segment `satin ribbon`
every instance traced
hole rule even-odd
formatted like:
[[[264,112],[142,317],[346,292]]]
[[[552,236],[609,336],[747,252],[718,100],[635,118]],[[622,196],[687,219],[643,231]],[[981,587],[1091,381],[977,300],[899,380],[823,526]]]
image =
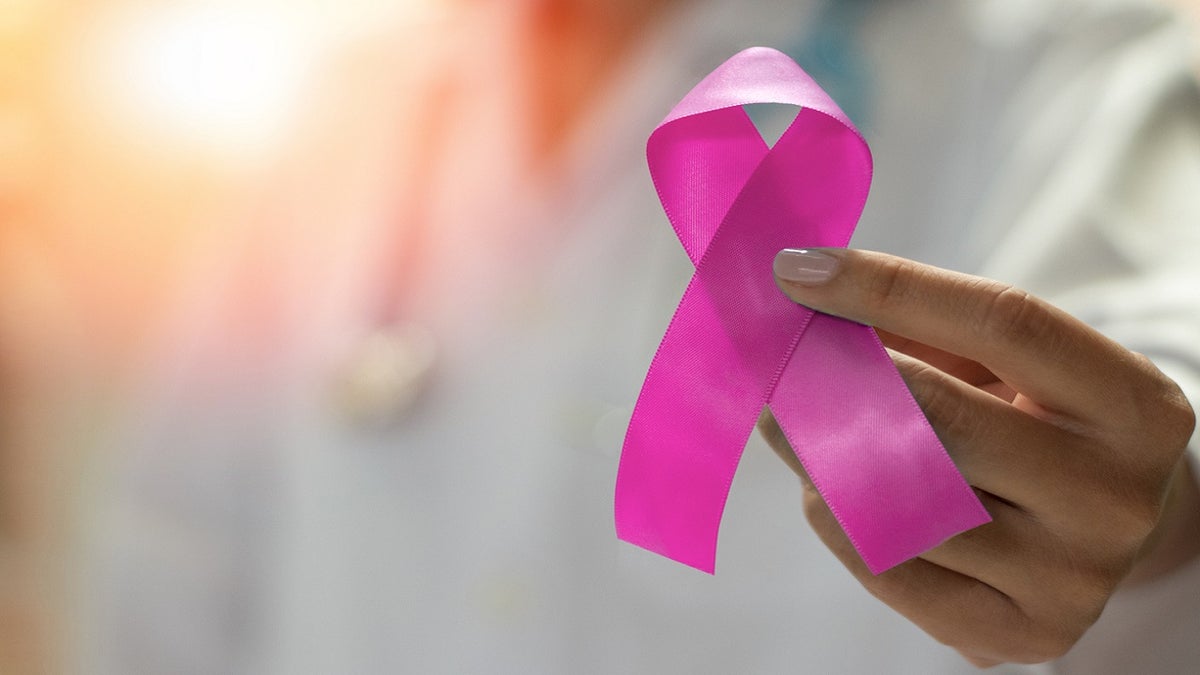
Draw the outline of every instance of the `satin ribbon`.
[[[866,201],[873,165],[866,143],[836,104],[789,57],[769,48],[752,48],[737,54],[700,82],[651,134],[646,148],[651,174],[667,216],[696,269],[650,367],[625,438],[615,490],[615,522],[619,538],[709,573],[714,572],[718,529],[736,466],[763,406],[768,405],[810,477],[872,573],[878,574],[990,518],[947,454],[871,328],[809,310],[790,301],[773,282],[772,259],[782,247],[846,246]],[[741,106],[753,103],[791,104],[801,110],[775,146],[769,148]]]

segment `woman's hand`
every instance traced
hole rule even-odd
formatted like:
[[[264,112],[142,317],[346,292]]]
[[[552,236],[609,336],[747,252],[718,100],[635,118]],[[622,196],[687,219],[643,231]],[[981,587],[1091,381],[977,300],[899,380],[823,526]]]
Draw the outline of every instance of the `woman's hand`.
[[[977,665],[1046,661],[1064,654],[1098,618],[1112,592],[1132,573],[1145,578],[1169,569],[1196,554],[1200,503],[1183,454],[1196,419],[1179,388],[1143,356],[1128,351],[1057,308],[1010,286],[877,253],[839,249],[781,252],[774,266],[779,287],[797,303],[876,327],[904,379],[965,478],[976,490],[994,522],[964,533],[919,557],[875,577],[869,572],[818,495],[806,480],[805,513],[819,536],[871,593]],[[803,472],[770,414],[765,414],[759,426],[769,442],[804,479]]]

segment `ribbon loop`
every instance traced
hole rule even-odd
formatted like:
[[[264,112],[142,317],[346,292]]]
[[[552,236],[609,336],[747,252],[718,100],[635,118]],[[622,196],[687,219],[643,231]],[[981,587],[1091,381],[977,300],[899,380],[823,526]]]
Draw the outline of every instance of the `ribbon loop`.
[[[847,245],[868,196],[872,166],[868,146],[836,104],[789,57],[769,48],[753,48],[737,54],[699,83],[651,134],[646,147],[651,173],[667,216],[696,269],[650,367],[626,435],[616,487],[615,516],[618,537],[712,574],[721,516],[741,453],[763,406],[769,406],[817,488],[872,571],[878,573],[923,552],[955,534],[988,521],[989,516],[949,458],[871,328],[813,312],[790,301],[774,285],[771,262],[781,247]],[[752,103],[784,103],[801,108],[775,146],[769,148],[741,106]]]

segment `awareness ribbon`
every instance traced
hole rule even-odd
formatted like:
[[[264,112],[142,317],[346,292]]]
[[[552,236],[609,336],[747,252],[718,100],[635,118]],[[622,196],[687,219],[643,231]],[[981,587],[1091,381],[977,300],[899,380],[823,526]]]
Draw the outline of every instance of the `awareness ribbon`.
[[[618,538],[713,574],[718,530],[734,472],[764,404],[769,407],[810,478],[872,573],[878,574],[991,518],[952,462],[871,327],[812,311],[789,300],[775,285],[771,261],[782,247],[846,246],[864,206],[871,181],[872,162],[867,145],[844,113],[798,65],[777,50],[757,47],[736,54],[698,84],[651,134],[646,148],[651,174],[666,214],[696,269],[652,362],[627,431],[616,483],[614,513]],[[753,102],[798,105],[796,118],[775,145],[769,148],[742,107]]]

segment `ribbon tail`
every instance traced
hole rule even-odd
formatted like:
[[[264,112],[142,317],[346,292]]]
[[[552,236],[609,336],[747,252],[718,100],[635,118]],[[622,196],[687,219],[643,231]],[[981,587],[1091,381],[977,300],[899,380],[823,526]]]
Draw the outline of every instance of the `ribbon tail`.
[[[659,347],[641,390],[626,436],[617,477],[614,510],[617,537],[708,573],[714,573],[718,530],[733,477],[762,405],[775,359],[764,354],[781,354],[788,347],[789,331],[765,331],[761,353],[751,356],[727,327],[729,309],[722,304],[731,298],[712,293],[699,272],[692,280]],[[785,302],[776,305],[782,309],[799,310]],[[800,312],[789,312],[794,319]]]
[[[943,447],[872,328],[824,314],[815,314],[770,398],[769,407],[816,488],[873,574],[878,574],[932,548],[959,533],[990,521],[988,514]]]

